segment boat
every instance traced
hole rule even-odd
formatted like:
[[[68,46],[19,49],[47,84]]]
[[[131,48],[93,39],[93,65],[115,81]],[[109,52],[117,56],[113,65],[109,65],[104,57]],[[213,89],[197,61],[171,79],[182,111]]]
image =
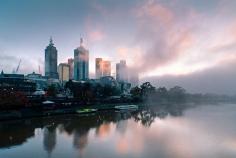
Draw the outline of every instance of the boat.
[[[93,113],[97,112],[97,109],[79,109],[81,110],[76,110],[76,113],[83,114]]]
[[[55,102],[48,100],[47,100],[43,102],[42,101],[43,109],[48,110],[53,110],[55,107]]]
[[[115,106],[115,109],[118,110],[138,110],[138,106],[136,105],[118,105],[120,106]]]

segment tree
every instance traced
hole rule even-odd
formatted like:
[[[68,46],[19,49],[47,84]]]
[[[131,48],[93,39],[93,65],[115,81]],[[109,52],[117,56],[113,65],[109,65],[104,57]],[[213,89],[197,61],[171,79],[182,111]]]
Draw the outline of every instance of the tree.
[[[170,89],[169,88],[168,95],[170,100],[173,101],[185,101],[186,95],[186,90],[183,88],[179,86],[176,86],[174,87]]]
[[[142,100],[141,99],[142,97],[142,93],[141,88],[140,89],[137,85],[136,87],[134,87],[130,90],[130,94],[131,94],[133,99],[136,101]]]
[[[154,95],[156,90],[154,86],[152,86],[150,82],[146,82],[144,83],[140,86],[141,90],[141,93],[144,100],[145,98],[145,100],[149,98]]]
[[[51,85],[49,85],[47,91],[47,96],[54,97],[56,96],[57,92],[56,86],[53,84]]]
[[[168,98],[168,90],[164,87],[159,87],[156,91],[157,98],[156,99],[160,101],[166,101]]]
[[[1,89],[0,92],[0,109],[17,109],[25,107],[29,104],[29,102],[26,96],[22,92],[18,92],[13,90],[7,89]]]

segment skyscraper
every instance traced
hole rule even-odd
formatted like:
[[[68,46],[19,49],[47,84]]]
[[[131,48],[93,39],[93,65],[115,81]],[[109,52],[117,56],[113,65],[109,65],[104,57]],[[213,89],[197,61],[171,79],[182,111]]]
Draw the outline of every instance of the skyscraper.
[[[65,63],[60,63],[58,67],[59,79],[61,81],[68,81],[69,79],[69,72],[70,68],[69,64]]]
[[[129,74],[129,83],[131,83],[131,87],[134,87],[139,85],[139,73],[136,71],[131,71],[130,69]]]
[[[89,79],[89,52],[88,50],[84,48],[83,44],[83,40],[81,37],[80,42],[80,47],[76,48],[74,51],[74,79],[78,81],[79,80],[85,80]]]
[[[121,60],[119,64],[118,62],[116,65],[116,80],[120,82],[127,82],[128,80],[128,72],[126,64],[126,61],[125,60]]]
[[[96,73],[95,71],[96,75],[96,77],[98,80],[101,76],[102,78],[102,58],[96,58],[95,61],[95,69]]]
[[[69,72],[69,79],[72,79],[70,80],[74,79],[74,59],[70,58],[69,60],[68,58]]]
[[[111,76],[111,62],[109,61],[103,61],[102,64],[102,76]]]
[[[96,70],[96,78],[98,79],[105,76],[111,76],[111,62],[107,60],[103,60],[102,58],[96,58],[95,62],[96,64],[96,68],[95,66]]]
[[[57,50],[53,43],[52,37],[51,39],[50,37],[50,42],[48,46],[46,47],[45,52],[45,76],[49,78],[51,78],[58,79],[57,64]]]

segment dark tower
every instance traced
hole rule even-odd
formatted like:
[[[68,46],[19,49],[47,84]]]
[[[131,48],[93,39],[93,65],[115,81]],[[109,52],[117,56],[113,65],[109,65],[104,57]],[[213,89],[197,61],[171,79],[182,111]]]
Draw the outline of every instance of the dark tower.
[[[48,46],[46,47],[45,52],[45,76],[49,78],[51,78],[58,79],[57,64],[57,50],[53,43],[52,37],[51,39],[50,37],[50,42]]]

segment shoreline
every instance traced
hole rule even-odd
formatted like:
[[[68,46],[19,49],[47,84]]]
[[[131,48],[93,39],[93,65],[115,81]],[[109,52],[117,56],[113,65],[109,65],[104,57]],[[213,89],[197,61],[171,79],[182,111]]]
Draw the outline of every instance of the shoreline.
[[[15,120],[22,119],[34,118],[39,117],[43,117],[60,115],[75,114],[79,114],[75,111],[83,109],[97,109],[97,111],[113,111],[115,110],[115,106],[120,105],[129,105],[134,104],[140,106],[138,103],[116,103],[112,104],[99,104],[83,106],[67,107],[52,109],[41,109],[33,107],[24,108],[16,110],[10,110],[0,111],[0,122],[5,121]]]

